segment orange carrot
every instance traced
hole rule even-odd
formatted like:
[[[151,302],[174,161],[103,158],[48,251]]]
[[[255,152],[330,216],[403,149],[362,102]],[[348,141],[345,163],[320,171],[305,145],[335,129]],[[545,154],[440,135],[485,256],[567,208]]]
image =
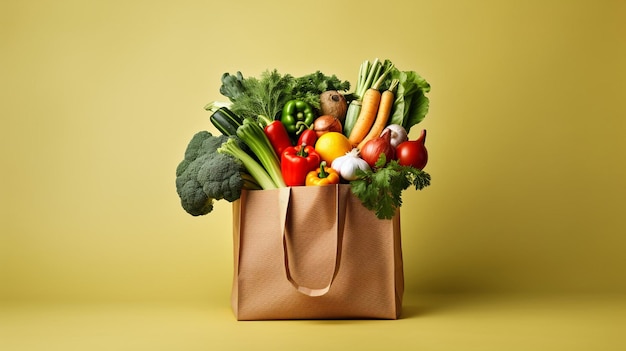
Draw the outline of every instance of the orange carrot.
[[[371,86],[363,94],[361,100],[361,108],[356,121],[350,132],[348,139],[355,148],[369,132],[377,116],[382,94],[380,88],[386,78],[394,67],[393,64],[389,63]]]
[[[395,78],[391,83],[390,87],[382,93],[376,116],[372,126],[367,134],[358,144],[357,148],[361,149],[365,143],[369,140],[379,136],[387,124],[387,122],[391,114],[391,112],[395,99],[395,92],[397,85],[400,82]]]
[[[369,131],[376,117],[381,99],[382,94],[378,89],[370,88],[363,94],[360,113],[354,126],[351,131],[348,139],[353,146],[357,146]]]

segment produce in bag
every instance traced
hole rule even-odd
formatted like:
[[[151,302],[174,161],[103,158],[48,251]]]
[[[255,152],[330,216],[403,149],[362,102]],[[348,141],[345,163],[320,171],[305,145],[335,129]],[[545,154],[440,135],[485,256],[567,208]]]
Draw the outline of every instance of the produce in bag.
[[[352,193],[380,219],[389,219],[402,204],[402,192],[410,187],[420,190],[430,185],[430,175],[424,171],[428,158],[425,142],[425,128],[417,140],[409,140],[408,135],[412,127],[421,122],[428,112],[429,100],[426,95],[430,90],[430,84],[414,71],[401,71],[389,60],[365,60],[360,66],[354,91],[350,91],[351,82],[317,71],[300,77],[279,73],[277,69],[264,71],[257,77],[245,76],[240,72],[223,74],[219,91],[228,101],[212,101],[204,107],[211,113],[209,120],[224,138],[214,139],[214,152],[224,155],[231,167],[222,167],[209,155],[198,155],[197,140],[192,139],[176,172],[176,185],[183,209],[196,216],[212,212],[214,200],[236,201],[243,190],[271,189],[293,186],[306,186],[306,175],[295,174],[297,168],[283,165],[283,154],[292,147],[304,147],[316,152],[321,160],[308,171],[320,168],[322,161],[326,163],[325,167],[336,170],[341,184],[350,184]],[[216,180],[221,180],[219,193],[212,190]],[[234,169],[227,177],[224,171]]]

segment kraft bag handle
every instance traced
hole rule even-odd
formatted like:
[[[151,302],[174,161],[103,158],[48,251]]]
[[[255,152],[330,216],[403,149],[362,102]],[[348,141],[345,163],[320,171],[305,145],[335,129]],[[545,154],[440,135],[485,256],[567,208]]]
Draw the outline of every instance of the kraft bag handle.
[[[340,240],[343,236],[339,235],[343,232],[344,220],[340,215],[345,216],[345,210],[340,212],[340,200],[339,187],[335,184],[335,222],[333,228],[336,233],[336,246],[335,263],[332,276],[325,287],[316,289],[303,286],[299,284],[292,278],[289,266],[288,249],[286,239],[287,233],[287,225],[289,204],[291,199],[291,187],[285,187],[279,188],[279,211],[282,237],[283,247],[284,265],[287,279],[294,287],[298,291],[308,296],[315,297],[322,296],[328,293],[337,275],[340,266],[341,246]]]

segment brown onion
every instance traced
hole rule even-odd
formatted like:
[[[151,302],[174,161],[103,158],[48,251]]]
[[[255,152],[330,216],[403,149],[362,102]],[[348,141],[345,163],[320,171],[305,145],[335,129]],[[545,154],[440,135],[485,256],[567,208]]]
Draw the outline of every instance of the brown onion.
[[[380,136],[367,141],[363,147],[360,151],[361,156],[373,169],[381,154],[385,154],[386,162],[388,162],[395,158],[395,148],[391,144],[391,131],[386,130]]]
[[[342,125],[340,121],[336,117],[329,115],[323,115],[317,118],[316,118],[313,125],[313,129],[315,130],[318,137],[328,132],[337,132],[342,133]]]

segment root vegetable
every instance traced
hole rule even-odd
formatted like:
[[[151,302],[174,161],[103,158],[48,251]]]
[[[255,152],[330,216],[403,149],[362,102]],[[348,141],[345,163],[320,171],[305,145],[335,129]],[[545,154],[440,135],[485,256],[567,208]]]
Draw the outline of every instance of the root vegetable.
[[[360,142],[357,147],[362,148],[366,142],[372,139],[381,135],[383,130],[387,124],[388,119],[391,113],[395,98],[395,91],[398,83],[398,79],[393,79],[389,88],[382,93],[381,96],[376,116],[372,126],[367,134]]]
[[[422,170],[426,165],[428,161],[428,153],[425,145],[426,131],[424,128],[421,132],[419,137],[413,141],[406,141],[402,143],[396,148],[397,157],[399,165],[411,166],[420,170]]]
[[[318,137],[328,132],[335,132],[342,133],[342,125],[340,121],[336,117],[329,115],[324,115],[315,119],[313,124],[313,128],[315,131]]]
[[[360,157],[358,149],[354,148],[349,152],[342,156],[335,158],[332,163],[331,167],[339,172],[342,178],[348,181],[351,181],[357,179],[357,170],[361,170],[366,171],[371,169],[368,163]]]
[[[347,102],[343,94],[335,90],[324,91],[320,96],[320,109],[322,115],[330,115],[338,119],[342,124],[345,119],[347,110]]]
[[[394,67],[393,64],[389,64],[370,87],[365,90],[361,97],[361,107],[357,118],[349,133],[349,139],[353,146],[356,148],[369,132],[377,116],[378,111],[382,96],[382,92],[379,90],[384,81]],[[380,65],[379,71],[384,68]]]
[[[408,140],[408,136],[407,132],[404,128],[404,127],[398,124],[390,124],[382,131],[389,130],[391,131],[391,145],[395,148],[403,142]]]
[[[385,154],[386,162],[388,162],[395,159],[395,149],[391,146],[390,141],[391,132],[387,130],[379,137],[374,138],[365,143],[362,149],[360,150],[361,156],[370,166],[370,167],[374,168],[376,163],[380,157],[381,154]]]

